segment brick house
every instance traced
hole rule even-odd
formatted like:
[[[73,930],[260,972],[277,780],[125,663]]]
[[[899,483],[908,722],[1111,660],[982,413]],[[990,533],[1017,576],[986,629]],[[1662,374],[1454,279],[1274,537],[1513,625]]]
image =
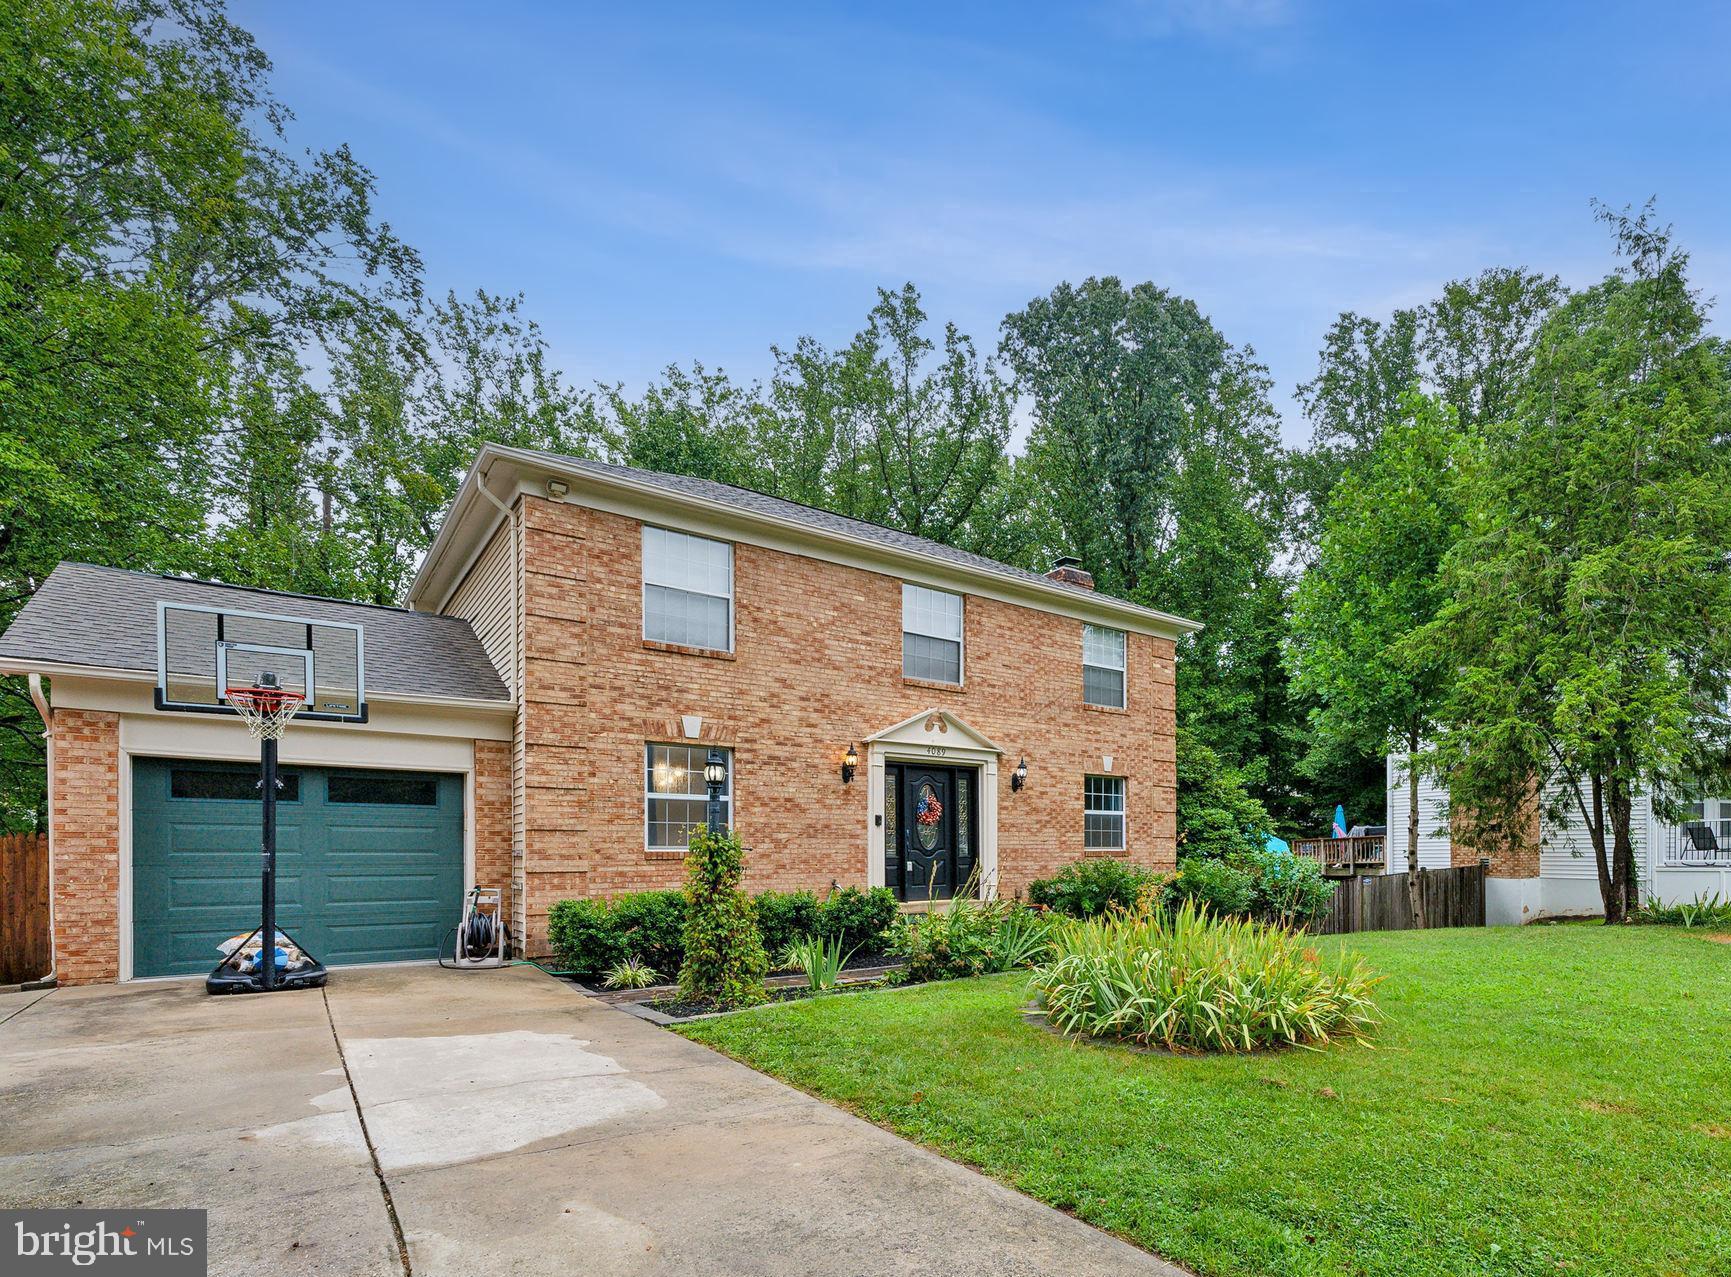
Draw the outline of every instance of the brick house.
[[[281,752],[300,789],[289,811],[303,859],[283,925],[314,927],[326,962],[427,958],[470,884],[503,887],[522,951],[545,952],[547,910],[558,899],[678,885],[685,838],[704,818],[703,763],[716,750],[726,765],[725,810],[747,847],[748,889],[886,885],[908,901],[964,888],[1008,894],[1082,856],[1112,856],[1159,868],[1175,863],[1174,643],[1194,622],[1105,596],[1069,561],[1043,577],[900,532],[721,484],[488,444],[477,457],[411,587],[404,611],[70,565],[57,569],[0,642],[0,671],[30,675],[50,726],[54,928],[57,977],[72,982],[208,969],[212,941],[247,926],[256,862],[246,856],[251,742],[226,713],[177,714],[149,694],[161,660],[151,613],[171,597],[238,614],[325,618],[365,631],[366,721],[296,721]]]

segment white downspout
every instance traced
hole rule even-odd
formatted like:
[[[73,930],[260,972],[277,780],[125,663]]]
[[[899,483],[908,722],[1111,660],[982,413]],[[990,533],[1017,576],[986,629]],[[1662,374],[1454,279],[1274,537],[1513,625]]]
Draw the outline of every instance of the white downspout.
[[[55,853],[53,783],[54,771],[54,736],[50,707],[39,672],[27,675],[29,694],[44,724],[45,758],[45,800],[47,816],[48,858],[48,895],[50,955],[50,968],[43,980],[52,983],[57,981],[57,953],[55,919]]]

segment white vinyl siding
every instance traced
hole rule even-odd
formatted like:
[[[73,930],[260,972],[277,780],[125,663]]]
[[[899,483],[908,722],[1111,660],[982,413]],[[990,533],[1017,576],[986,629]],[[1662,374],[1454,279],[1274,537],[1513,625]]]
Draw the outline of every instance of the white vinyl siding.
[[[444,613],[469,621],[481,645],[507,687],[515,691],[515,603],[513,595],[513,531],[510,521],[501,524],[444,609]]]
[[[1083,681],[1084,699],[1087,704],[1112,708],[1125,708],[1126,636],[1123,631],[1085,624],[1083,628]]]
[[[733,615],[733,547],[727,543],[647,525],[643,526],[643,635],[646,640],[702,649],[731,652]]]
[[[707,825],[707,789],[704,776],[708,747],[650,743],[646,748],[646,847],[650,850],[686,850],[691,833]],[[720,795],[722,825],[731,827],[731,751],[722,751],[727,761],[727,778]]]
[[[903,583],[903,673],[906,677],[959,685],[962,681],[964,603],[962,596],[913,584]]]
[[[1090,850],[1123,850],[1125,846],[1125,778],[1111,776],[1084,776],[1084,848]]]
[[[1419,789],[1419,859],[1422,868],[1438,869],[1451,867],[1452,846],[1448,822],[1448,792],[1434,778],[1421,775]],[[1387,760],[1386,872],[1404,873],[1407,867],[1409,794],[1405,754],[1391,754]],[[1355,813],[1348,811],[1348,824],[1374,824],[1370,813]]]

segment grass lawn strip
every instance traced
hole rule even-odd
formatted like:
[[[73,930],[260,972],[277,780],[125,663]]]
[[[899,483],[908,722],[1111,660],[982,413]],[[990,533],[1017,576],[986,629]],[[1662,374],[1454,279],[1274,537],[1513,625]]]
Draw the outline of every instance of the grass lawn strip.
[[[1539,926],[1346,937],[1387,979],[1377,995],[1387,1022],[1374,1045],[1248,1056],[1173,1057],[1069,1042],[1022,1021],[1027,979],[1011,975],[793,1004],[686,1026],[680,1031],[1159,1253],[1209,1274],[1731,1274],[1731,949],[1698,930]]]

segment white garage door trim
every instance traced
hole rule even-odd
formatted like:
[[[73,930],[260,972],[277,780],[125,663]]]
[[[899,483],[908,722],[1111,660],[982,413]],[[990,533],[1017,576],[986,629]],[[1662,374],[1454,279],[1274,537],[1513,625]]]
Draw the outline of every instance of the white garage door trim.
[[[133,756],[236,762],[257,761],[257,745],[235,721],[224,720],[164,717],[121,717],[117,774],[119,981],[134,981],[133,889]],[[352,727],[310,726],[298,736],[293,726],[283,740],[279,760],[286,765],[457,773],[463,776],[463,893],[474,887],[475,825],[474,740],[372,733]],[[140,977],[144,980],[189,980],[199,976]]]

